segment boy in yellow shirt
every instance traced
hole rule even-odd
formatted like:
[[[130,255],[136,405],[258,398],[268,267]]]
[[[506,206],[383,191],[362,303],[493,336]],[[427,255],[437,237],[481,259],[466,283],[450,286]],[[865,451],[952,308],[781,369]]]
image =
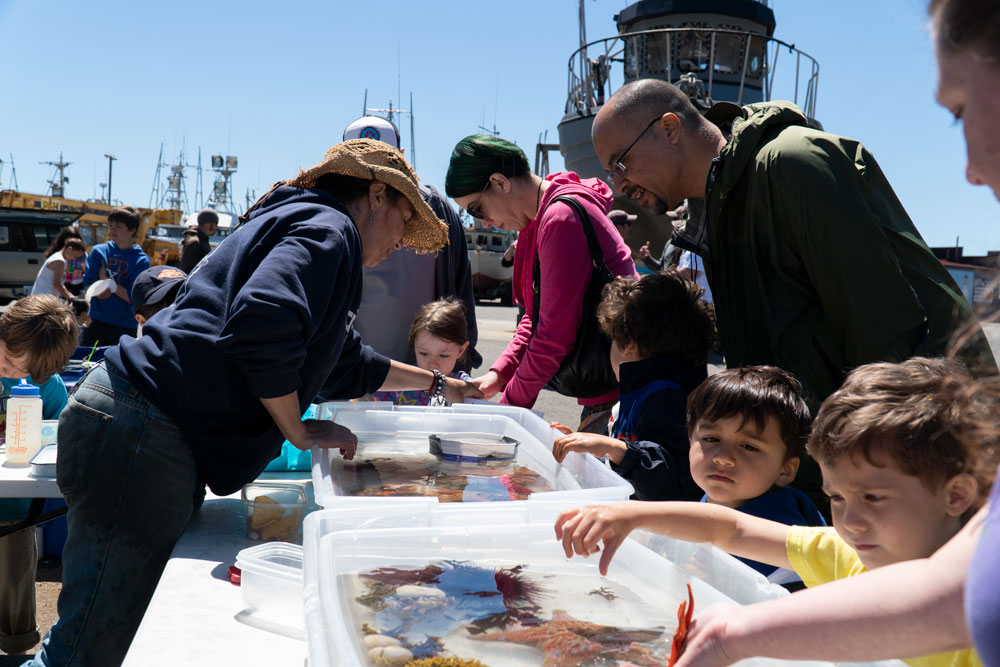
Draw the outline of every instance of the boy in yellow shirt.
[[[990,398],[968,389],[973,384],[960,364],[942,359],[915,358],[899,364],[879,363],[862,366],[851,373],[842,388],[826,399],[816,416],[807,449],[821,466],[824,490],[830,498],[834,528],[788,526],[714,504],[681,502],[629,502],[571,510],[561,514],[554,526],[568,556],[593,554],[602,549],[599,570],[606,575],[612,556],[630,532],[640,528],[686,541],[711,543],[735,555],[795,570],[810,587],[896,562],[928,557],[961,529],[981,489],[971,471],[976,457],[966,450],[964,436],[972,417],[982,417],[990,408]],[[970,649],[905,660],[911,666],[969,666],[982,664]]]

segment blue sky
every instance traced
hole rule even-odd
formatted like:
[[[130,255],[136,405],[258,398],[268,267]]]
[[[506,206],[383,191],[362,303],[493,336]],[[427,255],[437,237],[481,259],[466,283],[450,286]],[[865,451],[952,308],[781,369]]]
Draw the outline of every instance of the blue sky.
[[[38,162],[57,159],[61,150],[69,162],[67,197],[98,197],[108,171],[104,153],[114,153],[113,197],[132,204],[148,205],[161,141],[169,161],[184,147],[192,164],[201,146],[205,167],[212,153],[236,154],[241,162],[233,188],[240,204],[248,188],[260,194],[269,185],[317,162],[361,110],[366,87],[370,106],[407,104],[412,90],[416,115],[416,165],[422,178],[442,188],[451,147],[483,123],[520,144],[531,157],[542,132],[554,143],[566,96],[567,62],[578,41],[577,0],[407,2],[403,1],[262,3],[254,1],[0,0],[0,39],[3,77],[0,83],[0,150],[2,187],[8,188],[12,153],[21,191],[44,192],[53,169]],[[778,37],[818,59],[820,68],[817,115],[828,131],[860,139],[873,151],[920,231],[931,245],[951,245],[958,236],[968,255],[999,247],[996,201],[989,189],[970,186],[964,179],[965,156],[961,128],[934,101],[935,67],[926,27],[925,0],[774,0]],[[595,40],[615,33],[612,15],[628,4],[622,0],[586,0],[588,39]],[[195,185],[192,168],[187,186],[192,207]],[[408,123],[404,119],[403,147],[410,146]],[[211,187],[211,172],[205,172],[204,189]]]

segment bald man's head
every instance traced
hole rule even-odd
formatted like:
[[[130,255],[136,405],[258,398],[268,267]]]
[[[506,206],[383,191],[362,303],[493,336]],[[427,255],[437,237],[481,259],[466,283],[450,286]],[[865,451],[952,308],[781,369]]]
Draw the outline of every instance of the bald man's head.
[[[607,113],[603,119],[599,113],[598,119],[612,121],[623,129],[640,129],[653,119],[667,113],[674,113],[687,125],[696,129],[702,122],[701,115],[691,102],[688,96],[675,86],[659,79],[641,79],[625,85],[615,93],[601,111]],[[598,124],[595,118],[595,132]]]
[[[654,79],[644,79],[627,84],[619,89],[597,114],[592,127],[592,138],[596,154],[603,168],[613,175],[615,188],[651,211],[661,214],[677,206],[686,198],[703,196],[705,180],[710,163],[725,143],[720,132],[700,115],[685,93],[667,82]]]

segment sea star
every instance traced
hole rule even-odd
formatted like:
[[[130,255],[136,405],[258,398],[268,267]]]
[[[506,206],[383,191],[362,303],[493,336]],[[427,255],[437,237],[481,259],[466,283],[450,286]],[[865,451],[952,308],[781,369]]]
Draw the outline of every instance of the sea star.
[[[662,629],[633,630],[601,625],[576,619],[561,610],[556,610],[552,620],[533,626],[497,633],[473,635],[474,639],[492,641],[506,641],[531,645],[540,649],[545,655],[542,667],[570,667],[598,657],[618,659],[630,659],[644,665],[665,665],[667,661],[634,642],[641,641],[650,641],[662,635]]]

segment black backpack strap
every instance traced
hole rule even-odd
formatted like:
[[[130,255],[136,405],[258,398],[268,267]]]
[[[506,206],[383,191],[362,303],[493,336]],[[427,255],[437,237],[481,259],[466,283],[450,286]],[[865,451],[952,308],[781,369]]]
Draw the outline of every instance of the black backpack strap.
[[[613,281],[613,276],[607,266],[590,217],[584,206],[576,198],[569,195],[562,195],[552,199],[547,206],[559,201],[564,202],[576,211],[581,221],[586,237],[594,269],[603,273],[607,282]],[[538,257],[538,245],[537,240],[540,233],[539,227],[536,239],[532,279],[533,292],[532,335],[538,320],[540,305],[540,267]]]

